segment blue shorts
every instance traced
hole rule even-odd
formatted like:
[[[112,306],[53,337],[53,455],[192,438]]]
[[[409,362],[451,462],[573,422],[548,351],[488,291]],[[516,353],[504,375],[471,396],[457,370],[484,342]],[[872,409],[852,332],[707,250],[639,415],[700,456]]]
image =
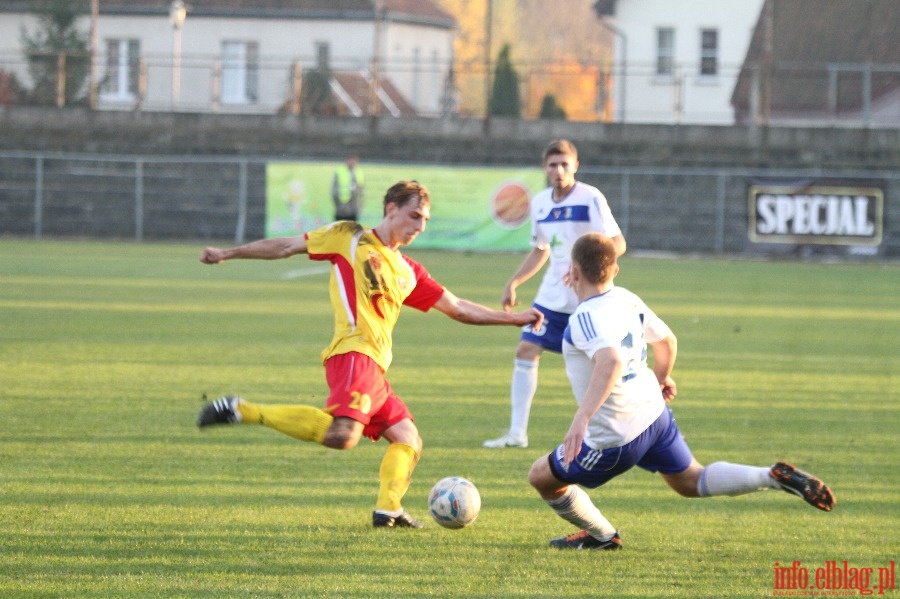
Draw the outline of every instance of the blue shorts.
[[[558,446],[549,456],[549,465],[554,476],[562,482],[579,485],[588,488],[596,488],[636,466],[652,472],[660,472],[666,474],[676,474],[688,468],[692,461],[692,454],[679,430],[669,407],[667,406],[657,420],[634,440],[623,446],[598,450],[593,449],[584,444],[575,460],[565,470],[562,465],[563,445]]]
[[[552,311],[538,304],[532,306],[544,314],[544,320],[541,327],[538,331],[534,331],[531,325],[524,325],[521,340],[530,342],[548,350],[558,353],[562,353],[562,347],[563,335],[568,323],[571,314]]]

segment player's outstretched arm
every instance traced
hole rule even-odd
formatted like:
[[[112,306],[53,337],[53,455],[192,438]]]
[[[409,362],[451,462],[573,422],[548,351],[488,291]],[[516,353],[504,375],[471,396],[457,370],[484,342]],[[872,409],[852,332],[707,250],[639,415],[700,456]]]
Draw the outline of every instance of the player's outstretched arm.
[[[200,261],[206,264],[217,264],[232,259],[259,259],[270,260],[284,258],[307,252],[307,244],[305,236],[297,236],[267,239],[260,240],[228,249],[223,249],[212,247],[207,247],[201,252]]]
[[[537,330],[543,322],[543,313],[533,308],[519,312],[508,312],[494,309],[457,297],[446,289],[434,307],[452,319],[465,324],[482,325],[505,325],[522,326],[530,324]]]

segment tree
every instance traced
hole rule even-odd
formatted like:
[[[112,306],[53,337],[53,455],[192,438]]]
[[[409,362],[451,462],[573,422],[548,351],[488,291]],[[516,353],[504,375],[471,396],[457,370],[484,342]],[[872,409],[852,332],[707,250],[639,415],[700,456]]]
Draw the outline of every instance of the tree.
[[[519,77],[513,67],[510,56],[511,49],[509,44],[504,44],[498,56],[494,74],[494,78],[489,106],[489,115],[519,118],[521,114],[521,103],[519,85]]]
[[[80,30],[77,25],[80,17],[86,13],[85,3],[62,0],[49,0],[36,5],[35,11],[39,27],[31,34],[22,27],[21,40],[23,52],[28,62],[28,71],[34,86],[26,95],[29,102],[41,105],[52,105],[57,102],[59,75],[63,75],[64,89],[63,104],[85,103],[87,99],[87,85],[91,60],[89,34]]]
[[[555,96],[551,94],[546,94],[542,100],[539,119],[566,120],[567,117],[566,112],[562,106],[558,104]]]
[[[522,95],[522,117],[536,118],[543,96],[552,92],[565,108],[568,118],[581,121],[596,120],[599,116],[597,110],[598,65],[604,64],[611,54],[611,34],[599,25],[593,5],[597,0],[569,0],[556,4],[566,10],[549,10],[547,0],[490,0],[493,7],[491,29],[493,47],[498,48],[507,42],[516,48],[521,77],[528,83],[522,88],[530,93]],[[488,104],[485,93],[483,64],[486,41],[486,0],[435,0],[449,13],[457,19],[459,31],[454,43],[454,64],[460,114],[479,114]],[[565,77],[549,72],[558,65],[565,65]]]
[[[331,74],[329,70],[316,68],[304,72],[303,77],[300,108],[303,115],[313,115],[326,116],[338,114],[338,106],[330,85]]]

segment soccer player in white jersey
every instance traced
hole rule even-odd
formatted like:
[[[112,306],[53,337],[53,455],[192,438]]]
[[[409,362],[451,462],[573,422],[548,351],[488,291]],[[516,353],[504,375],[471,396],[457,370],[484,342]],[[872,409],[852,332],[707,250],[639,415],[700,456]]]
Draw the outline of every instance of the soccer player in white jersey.
[[[538,330],[524,329],[516,350],[510,391],[511,418],[509,431],[499,438],[485,441],[483,445],[489,448],[528,447],[527,429],[531,407],[538,385],[538,364],[544,349],[560,354],[563,331],[578,302],[564,280],[568,271],[572,244],[581,234],[591,231],[603,233],[612,238],[619,256],[625,252],[625,240],[603,194],[596,188],[574,179],[579,166],[577,150],[569,140],[553,140],[543,152],[543,164],[550,186],[533,197],[530,208],[532,224],[532,249],[505,286],[501,300],[502,307],[509,312],[517,303],[516,288],[534,276],[549,261],[547,269],[533,303],[534,307],[544,314],[544,327]]]
[[[694,459],[667,405],[678,393],[671,375],[677,351],[677,340],[671,330],[638,296],[612,283],[619,269],[615,244],[607,236],[589,232],[574,243],[568,279],[580,302],[565,332],[563,353],[567,372],[578,407],[563,442],[553,452],[538,459],[530,469],[529,482],[556,514],[582,530],[550,541],[550,546],[562,549],[619,549],[622,545],[617,529],[604,517],[581,487],[596,488],[635,466],[660,474],[675,491],[686,498],[745,494],[769,488],[781,489],[797,495],[821,510],[830,511],[836,502],[830,490],[820,480],[781,461],[770,468],[720,462],[704,467]],[[653,348],[652,368],[647,364],[647,344]]]

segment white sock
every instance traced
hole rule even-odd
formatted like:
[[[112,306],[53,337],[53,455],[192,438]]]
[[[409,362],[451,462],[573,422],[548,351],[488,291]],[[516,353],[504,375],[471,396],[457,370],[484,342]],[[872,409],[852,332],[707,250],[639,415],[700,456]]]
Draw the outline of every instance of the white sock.
[[[510,435],[517,438],[526,439],[531,406],[538,384],[538,363],[525,360],[515,359],[511,385],[511,414]]]
[[[585,491],[575,485],[570,485],[565,495],[558,499],[546,502],[554,511],[559,516],[576,527],[587,531],[598,540],[605,541],[610,539],[616,534],[616,530],[593,503]]]
[[[778,488],[777,483],[769,475],[770,468],[757,467],[723,462],[715,462],[705,467],[698,480],[698,494],[702,497],[719,496],[726,495],[730,496],[746,494],[768,488]]]

